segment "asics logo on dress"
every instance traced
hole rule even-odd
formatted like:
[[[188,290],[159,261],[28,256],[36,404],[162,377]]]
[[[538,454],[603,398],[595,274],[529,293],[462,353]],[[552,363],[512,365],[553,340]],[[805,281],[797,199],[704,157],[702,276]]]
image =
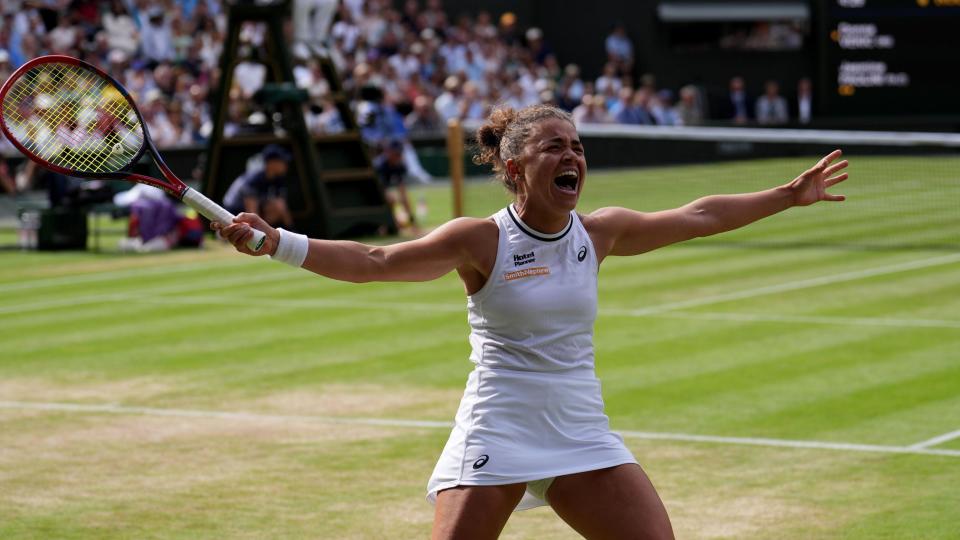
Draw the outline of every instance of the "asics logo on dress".
[[[477,470],[483,467],[489,460],[489,455],[481,455],[473,464],[473,470]]]
[[[581,246],[577,254],[577,258],[578,262],[583,262],[585,259],[587,254],[587,250],[586,246]]]

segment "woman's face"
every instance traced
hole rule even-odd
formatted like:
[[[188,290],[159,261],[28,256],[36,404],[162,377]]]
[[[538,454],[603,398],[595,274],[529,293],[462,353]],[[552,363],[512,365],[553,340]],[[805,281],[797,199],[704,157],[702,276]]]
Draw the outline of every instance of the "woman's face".
[[[549,118],[539,122],[533,129],[525,145],[522,157],[515,165],[520,176],[517,186],[518,200],[526,207],[534,205],[541,209],[568,212],[575,208],[583,188],[586,172],[586,164],[584,150],[575,127],[568,121],[557,118]]]

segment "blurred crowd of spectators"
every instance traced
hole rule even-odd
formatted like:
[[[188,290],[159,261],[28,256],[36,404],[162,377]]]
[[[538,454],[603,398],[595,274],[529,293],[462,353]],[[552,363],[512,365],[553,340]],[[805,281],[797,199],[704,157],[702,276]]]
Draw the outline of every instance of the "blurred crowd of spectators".
[[[0,79],[5,79],[11,71],[30,59],[45,54],[66,54],[86,60],[113,74],[134,96],[158,145],[163,147],[204,141],[211,129],[210,106],[207,98],[215,77],[225,23],[219,2],[200,0],[165,1],[127,0],[102,1],[86,0],[40,0],[30,1],[4,0],[0,25]]]
[[[358,93],[366,86],[376,86],[384,93],[384,106],[395,109],[404,119],[404,126],[411,132],[432,132],[442,128],[449,119],[482,120],[496,104],[518,108],[539,103],[550,103],[572,112],[577,123],[617,122],[634,124],[691,125],[702,123],[704,102],[695,86],[682,88],[677,101],[673,91],[657,88],[653,75],[634,82],[634,49],[624,27],[616,26],[603,40],[607,55],[603,71],[596,79],[584,77],[576,64],[563,65],[539,27],[522,28],[510,11],[495,18],[485,11],[448,21],[440,0],[427,0],[424,7],[416,0],[407,0],[399,12],[382,0],[342,3],[331,31],[330,52],[350,91]]]
[[[362,124],[366,119],[364,88],[377,88],[376,106],[390,114],[401,133],[439,132],[450,118],[481,120],[495,104],[521,107],[536,103],[551,103],[570,111],[578,123],[611,123],[661,125],[698,125],[708,117],[708,103],[700,88],[690,85],[675,89],[659,88],[653,74],[635,78],[634,45],[623,26],[616,26],[603,38],[607,56],[601,75],[587,78],[576,64],[564,64],[552,51],[549,40],[539,28],[523,26],[511,12],[494,16],[486,10],[449,20],[440,0],[406,0],[398,10],[389,0],[340,0],[331,24],[314,32],[327,37],[323,46],[341,73],[345,89]],[[4,0],[0,25],[0,81],[30,58],[49,53],[71,54],[108,70],[128,88],[141,108],[156,143],[162,147],[205,141],[212,129],[210,93],[217,88],[226,21],[222,0]],[[252,97],[266,79],[267,69],[255,56],[263,50],[264,26],[250,23],[241,31],[241,54],[251,56],[235,68],[225,131],[228,136],[266,118]],[[308,91],[310,101],[305,110],[309,129],[316,134],[341,132],[345,127],[319,63],[308,54],[296,55],[295,80]],[[774,82],[767,83],[765,96],[755,99],[736,95],[738,82],[731,80],[731,95],[720,104],[711,103],[711,117],[776,125],[797,116],[800,104],[789,114]]]

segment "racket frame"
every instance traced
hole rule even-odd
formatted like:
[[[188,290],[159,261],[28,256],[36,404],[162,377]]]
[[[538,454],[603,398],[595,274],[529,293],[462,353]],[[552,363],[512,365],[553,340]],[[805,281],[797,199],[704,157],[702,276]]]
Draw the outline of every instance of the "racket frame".
[[[73,57],[62,55],[47,55],[32,59],[13,72],[0,89],[0,103],[3,102],[14,83],[21,78],[24,73],[39,65],[57,63],[73,65],[92,71],[113,85],[130,105],[140,124],[144,134],[144,143],[133,157],[117,172],[92,173],[70,169],[54,164],[39,156],[25,147],[17,138],[13,137],[6,124],[5,115],[0,114],[0,127],[9,141],[26,156],[41,164],[51,171],[73,177],[108,180],[129,180],[148,184],[162,189],[179,199],[187,186],[166,166],[155,147],[141,113],[129,93],[115,78],[93,65]],[[166,182],[151,177],[130,172],[130,168],[139,162],[148,149],[158,165],[165,178]]]
[[[68,169],[49,162],[28,149],[11,134],[6,124],[5,116],[0,109],[0,129],[11,143],[26,156],[49,170],[69,176],[90,179],[131,181],[146,184],[163,190],[180,200],[188,203],[207,218],[228,226],[232,221],[233,215],[180,180],[166,164],[155,145],[140,111],[132,97],[123,85],[113,77],[99,68],[85,61],[67,55],[45,55],[30,60],[13,72],[0,88],[0,107],[14,83],[28,71],[39,65],[58,63],[73,65],[93,72],[111,84],[126,100],[137,117],[144,135],[144,141],[137,153],[116,172],[93,173]],[[149,153],[161,172],[163,180],[130,171],[142,158],[145,153]],[[248,243],[248,247],[256,252],[262,247],[265,237],[261,231],[254,229],[254,236]],[[183,197],[190,191],[186,201]],[[231,218],[224,222],[227,216]]]

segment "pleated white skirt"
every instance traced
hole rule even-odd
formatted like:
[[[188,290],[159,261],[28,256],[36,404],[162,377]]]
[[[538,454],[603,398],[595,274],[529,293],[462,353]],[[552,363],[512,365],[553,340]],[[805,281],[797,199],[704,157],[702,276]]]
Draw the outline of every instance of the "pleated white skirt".
[[[427,499],[434,504],[439,491],[457,486],[501,485],[532,481],[637,462],[619,435],[610,431],[608,418],[604,413],[600,382],[592,372],[566,373],[531,372],[477,367],[470,375],[456,417],[455,425],[429,481]],[[544,500],[528,491],[515,510],[522,510],[548,504]]]

